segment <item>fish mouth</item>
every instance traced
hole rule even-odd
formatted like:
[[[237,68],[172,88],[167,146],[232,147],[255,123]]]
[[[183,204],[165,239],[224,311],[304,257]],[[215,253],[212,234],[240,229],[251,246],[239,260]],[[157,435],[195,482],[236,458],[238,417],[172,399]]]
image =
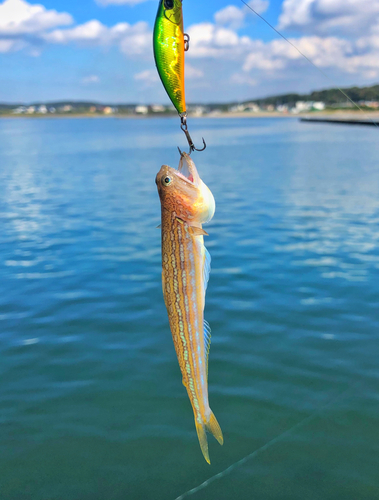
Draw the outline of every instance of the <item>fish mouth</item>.
[[[188,182],[191,182],[189,183],[194,184],[194,180],[192,175],[190,173],[186,175],[178,170],[178,171],[175,172],[177,176]]]
[[[198,187],[200,180],[195,164],[187,153],[181,153],[181,158],[179,164],[178,169],[175,173],[184,180],[191,183],[193,185]]]

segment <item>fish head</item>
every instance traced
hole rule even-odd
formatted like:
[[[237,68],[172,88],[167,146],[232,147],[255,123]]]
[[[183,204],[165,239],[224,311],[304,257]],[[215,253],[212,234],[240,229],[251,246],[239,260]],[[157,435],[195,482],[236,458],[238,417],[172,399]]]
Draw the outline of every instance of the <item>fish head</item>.
[[[165,165],[162,166],[156,178],[156,182],[161,202],[162,207],[189,224],[197,223],[202,224],[210,221],[214,215],[215,209],[215,201],[213,195],[209,189],[201,179],[194,163],[188,154],[182,153],[179,165],[178,170]]]

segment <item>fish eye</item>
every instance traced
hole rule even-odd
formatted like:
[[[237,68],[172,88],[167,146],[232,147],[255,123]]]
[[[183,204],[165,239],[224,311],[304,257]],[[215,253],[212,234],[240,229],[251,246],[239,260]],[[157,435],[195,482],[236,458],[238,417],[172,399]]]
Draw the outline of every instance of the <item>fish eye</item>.
[[[174,5],[174,1],[172,0],[164,0],[164,3],[165,9],[169,10],[173,9]]]
[[[172,182],[172,178],[168,176],[162,178],[162,184],[165,186],[167,186],[171,184]]]

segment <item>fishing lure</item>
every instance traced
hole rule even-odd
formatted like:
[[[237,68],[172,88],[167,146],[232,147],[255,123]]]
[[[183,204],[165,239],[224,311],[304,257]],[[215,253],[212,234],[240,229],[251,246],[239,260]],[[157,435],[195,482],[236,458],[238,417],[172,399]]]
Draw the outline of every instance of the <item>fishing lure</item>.
[[[178,113],[181,120],[181,128],[185,134],[190,148],[190,153],[195,150],[202,151],[207,147],[203,138],[204,147],[201,150],[196,148],[188,131],[187,120],[187,114],[185,98],[185,53],[188,49],[190,40],[188,35],[184,33],[183,24],[182,0],[160,0],[159,4],[154,28],[153,41],[155,63],[162,83],[169,97]]]

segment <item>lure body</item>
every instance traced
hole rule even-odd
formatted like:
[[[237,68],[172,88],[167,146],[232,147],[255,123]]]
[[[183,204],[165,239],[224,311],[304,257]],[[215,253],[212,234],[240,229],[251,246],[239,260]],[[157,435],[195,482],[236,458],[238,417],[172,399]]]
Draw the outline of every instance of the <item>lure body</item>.
[[[195,166],[188,155],[183,153],[178,171],[167,166],[163,166],[157,176],[156,181],[161,201],[162,213],[162,279],[163,293],[174,343],[183,379],[194,413],[196,428],[202,452],[207,462],[210,463],[206,433],[207,429],[213,434],[220,444],[224,443],[221,429],[209,406],[208,397],[208,356],[210,344],[210,327],[204,320],[205,295],[210,271],[210,257],[204,245],[202,223],[209,221],[213,217],[215,206],[213,195],[199,177]]]
[[[184,54],[185,50],[185,42],[183,28],[182,0],[160,0],[154,28],[153,42],[155,62],[160,77],[164,87],[174,106],[180,115],[186,114],[184,67],[185,58]]]

